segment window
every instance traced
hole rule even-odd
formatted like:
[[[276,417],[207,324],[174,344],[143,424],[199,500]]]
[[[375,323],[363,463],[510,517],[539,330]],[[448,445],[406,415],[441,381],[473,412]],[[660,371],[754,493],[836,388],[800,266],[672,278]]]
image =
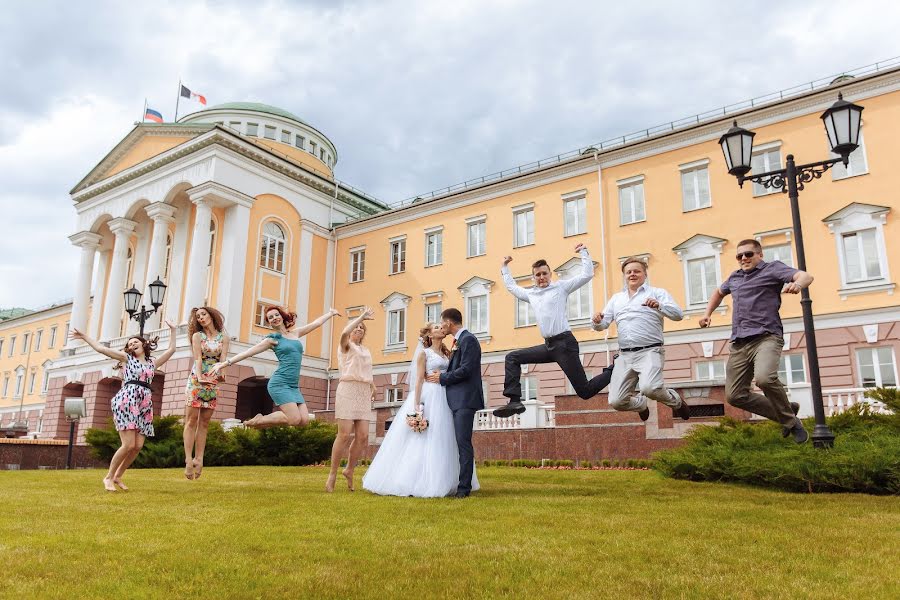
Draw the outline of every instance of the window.
[[[22,389],[24,376],[24,369],[17,371],[16,375],[15,386],[14,397],[17,398],[21,397],[22,393]]]
[[[564,235],[569,236],[586,233],[587,228],[586,221],[586,199],[583,192],[577,196],[564,199]]]
[[[282,130],[281,133],[281,142],[286,144],[290,144],[291,138],[291,134],[290,132],[286,130]]]
[[[848,283],[872,280],[882,278],[882,272],[876,238],[875,228],[842,234],[842,245],[846,279]]]
[[[717,286],[716,258],[712,257],[689,260],[687,264],[688,276],[688,298],[689,304],[694,305],[705,304],[709,299],[713,291]]]
[[[309,144],[310,148],[309,152],[315,157],[316,153],[317,143],[311,140],[310,140]]]
[[[583,324],[591,318],[592,294],[592,286],[589,282],[573,292],[568,296],[567,303],[567,317],[569,321]],[[581,260],[578,258],[572,258],[556,270],[561,280],[571,279],[581,274],[582,270]]]
[[[429,303],[425,304],[425,323],[440,323],[441,319],[442,307],[442,302],[437,302],[435,303]]]
[[[12,357],[13,355],[16,342],[17,336],[14,335],[10,337],[10,345],[8,355],[8,357]]]
[[[258,136],[258,123],[247,123],[246,128],[246,135],[255,137]]]
[[[48,348],[53,348],[55,347],[57,331],[57,326],[50,327],[50,334],[49,332],[50,337],[48,343]]]
[[[295,137],[294,145],[298,148],[301,149],[305,149],[305,140],[304,136],[297,134]]]
[[[708,164],[691,168],[683,168],[681,172],[683,207],[684,212],[691,211],[711,206],[710,191],[708,169]]]
[[[753,153],[751,160],[751,174],[755,175],[774,170],[781,169],[780,150],[779,146],[774,148],[759,150]],[[753,195],[758,196],[781,192],[775,188],[767,188],[757,183],[753,183]]]
[[[696,377],[698,381],[707,380],[713,380],[724,379],[725,375],[725,361],[721,360],[715,360],[713,361],[701,361],[696,364]]]
[[[897,377],[893,351],[892,347],[880,347],[878,348],[868,348],[860,349],[856,351],[861,383],[862,387],[897,387]]]
[[[781,244],[783,245],[778,245],[763,247],[763,259],[767,262],[771,262],[777,260],[793,268],[793,261],[790,244]]]
[[[320,160],[324,162],[325,160],[325,150],[324,148],[320,148],[319,153]]]
[[[646,221],[643,175],[636,181],[626,180],[626,183],[620,182],[618,189],[619,193],[620,225],[624,225]]]
[[[807,382],[804,365],[804,354],[786,354],[781,356],[779,363],[778,377],[783,384],[789,386]]]
[[[350,282],[359,282],[364,280],[365,274],[365,248],[351,251],[350,253],[351,259],[351,267]]]
[[[64,332],[64,340],[67,340],[69,336],[70,324],[69,320],[65,323]]]
[[[520,247],[534,244],[534,215],[533,204],[527,208],[522,209],[514,212],[514,247]]]
[[[30,348],[30,342],[31,334],[26,332],[23,336],[23,344],[22,353],[23,355],[28,353]]]
[[[390,243],[390,258],[391,262],[390,273],[395,274],[400,273],[405,271],[406,247],[406,240],[404,237],[403,239],[395,240]]]
[[[2,391],[2,396],[7,398],[9,385],[10,379],[10,377],[7,373],[4,377],[4,379]]]
[[[0,338],[0,354],[2,354],[2,350],[4,342],[4,339]]]
[[[840,162],[833,165],[831,169],[833,180],[839,180],[868,173],[867,159],[862,130],[860,131],[859,138],[859,147],[850,154],[847,168]],[[832,154],[832,158],[840,158],[839,154]]]
[[[401,403],[405,400],[405,396],[403,388],[397,387],[393,387],[385,389],[385,402],[395,404]]]
[[[49,381],[50,375],[49,371],[45,365],[44,369],[41,388],[41,394],[47,394],[49,387]]]
[[[284,261],[285,235],[283,229],[277,224],[271,221],[265,224],[263,231],[263,238],[260,249],[260,266],[279,272],[284,272]]]
[[[536,324],[536,317],[533,308],[530,303],[517,298],[515,299],[516,305],[516,312],[515,327],[521,327],[532,326]]]
[[[406,308],[399,309],[388,311],[388,345],[397,345],[405,343],[405,322]]]
[[[36,379],[36,372],[32,371],[30,375],[28,391],[28,394],[33,394],[34,392],[35,383]]]
[[[536,377],[532,376],[521,377],[520,381],[522,393],[522,401],[536,401],[538,394],[538,382]]]
[[[241,129],[241,122],[239,121],[230,121],[229,124],[230,128],[234,129],[234,130],[239,132]]]
[[[426,253],[425,266],[428,267],[438,265],[442,263],[442,230],[426,233],[426,238],[425,245]]]
[[[257,302],[256,307],[255,315],[255,319],[256,325],[262,327],[271,329],[266,319],[266,311],[267,303]]]
[[[34,343],[34,351],[37,352],[41,350],[41,344],[43,336],[43,329],[40,329],[35,332]]]
[[[264,125],[264,137],[267,139],[276,140],[276,127],[269,125]]]
[[[467,328],[474,334],[487,333],[488,329],[488,307],[486,295],[466,297],[467,319]]]
[[[483,218],[479,220],[467,223],[467,257],[480,256],[486,254],[486,222]]]

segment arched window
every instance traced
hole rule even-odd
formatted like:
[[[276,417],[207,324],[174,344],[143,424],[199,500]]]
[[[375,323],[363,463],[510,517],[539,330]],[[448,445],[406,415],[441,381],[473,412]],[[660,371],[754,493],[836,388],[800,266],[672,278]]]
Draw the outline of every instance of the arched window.
[[[212,292],[213,276],[213,267],[216,244],[217,230],[215,219],[211,219],[210,224],[210,243],[208,259],[207,282],[205,304],[209,305]]]
[[[260,266],[279,272],[284,272],[284,260],[285,234],[282,228],[274,222],[267,222],[263,229],[263,235],[260,250]]]

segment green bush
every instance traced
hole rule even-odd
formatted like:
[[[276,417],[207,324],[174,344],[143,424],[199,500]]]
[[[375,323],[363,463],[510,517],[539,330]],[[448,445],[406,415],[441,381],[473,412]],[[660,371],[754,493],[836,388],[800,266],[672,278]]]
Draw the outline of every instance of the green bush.
[[[797,445],[790,439],[782,439],[780,426],[773,423],[748,424],[725,417],[717,427],[696,427],[689,433],[684,446],[655,454],[654,468],[669,477],[699,481],[720,481],[739,482],[797,492],[859,492],[873,494],[900,494],[900,421],[897,417],[898,400],[895,391],[876,391],[878,399],[894,410],[894,414],[875,414],[866,405],[858,405],[827,420],[835,436],[834,448],[826,450],[815,449],[811,443]],[[806,423],[810,431],[814,423]]]

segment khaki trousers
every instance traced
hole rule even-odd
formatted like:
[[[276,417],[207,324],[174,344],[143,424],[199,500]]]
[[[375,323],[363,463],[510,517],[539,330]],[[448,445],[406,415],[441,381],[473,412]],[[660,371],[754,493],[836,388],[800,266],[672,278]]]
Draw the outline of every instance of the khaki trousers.
[[[677,408],[682,404],[679,396],[664,386],[663,370],[665,351],[661,346],[633,352],[621,352],[616,360],[609,387],[609,406],[619,411],[641,411],[647,408],[647,398],[653,399],[673,408]]]
[[[731,342],[726,371],[726,400],[732,405],[792,428],[797,420],[790,405],[786,391],[778,376],[778,368],[784,342],[782,337],[774,334],[765,334],[746,341]],[[764,394],[755,393],[750,390],[752,380],[756,380],[756,384]]]

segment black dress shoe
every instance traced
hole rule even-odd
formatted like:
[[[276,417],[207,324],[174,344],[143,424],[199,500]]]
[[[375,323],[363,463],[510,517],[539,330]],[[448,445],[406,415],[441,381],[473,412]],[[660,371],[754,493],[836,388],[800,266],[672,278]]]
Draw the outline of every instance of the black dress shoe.
[[[470,494],[467,492],[457,492],[454,497],[457,498],[465,498],[469,497]]]
[[[793,433],[793,428],[784,426],[782,428],[782,437],[785,438],[789,437]],[[798,414],[800,408],[799,403],[795,402],[789,402],[794,415]]]
[[[684,420],[689,420],[691,415],[690,414],[690,408],[688,404],[683,400],[678,409],[674,412]]]
[[[790,405],[794,415],[797,415],[799,411],[800,407],[799,403],[795,402],[790,402]]]
[[[518,414],[524,413],[526,409],[520,401],[510,401],[508,404],[493,411],[494,415],[501,418],[506,418]]]
[[[798,444],[802,444],[808,441],[809,435],[802,424],[798,421],[797,425],[796,425],[791,429],[791,433],[793,436],[794,441]]]
[[[648,407],[638,412],[639,417],[642,421],[646,421],[649,419],[650,413],[649,409]]]

